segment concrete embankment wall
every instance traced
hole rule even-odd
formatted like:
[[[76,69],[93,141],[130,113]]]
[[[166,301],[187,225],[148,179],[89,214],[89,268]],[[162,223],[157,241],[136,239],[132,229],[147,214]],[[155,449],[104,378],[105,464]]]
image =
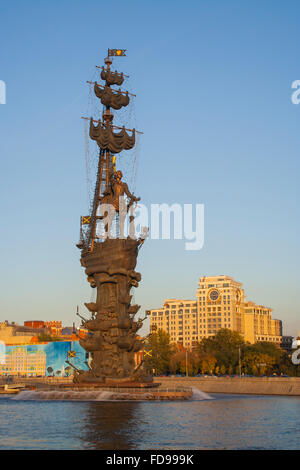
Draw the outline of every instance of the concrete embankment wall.
[[[161,383],[162,388],[184,386],[196,388],[204,392],[211,393],[245,394],[266,395],[277,395],[300,396],[300,378],[288,378],[264,377],[260,378],[238,377],[184,377],[156,377],[153,381]]]

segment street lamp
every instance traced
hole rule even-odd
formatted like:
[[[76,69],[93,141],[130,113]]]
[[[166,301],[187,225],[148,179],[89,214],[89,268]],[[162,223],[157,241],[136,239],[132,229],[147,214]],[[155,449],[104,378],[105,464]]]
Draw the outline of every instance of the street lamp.
[[[188,373],[187,360],[187,348],[186,350],[186,377],[188,377]]]

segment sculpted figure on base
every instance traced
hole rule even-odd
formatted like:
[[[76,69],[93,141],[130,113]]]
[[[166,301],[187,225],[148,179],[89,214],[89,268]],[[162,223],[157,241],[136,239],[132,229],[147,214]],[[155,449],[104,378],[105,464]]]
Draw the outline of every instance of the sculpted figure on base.
[[[85,382],[96,382],[146,380],[142,372],[142,367],[135,363],[135,353],[142,349],[143,341],[136,335],[143,323],[143,319],[133,320],[139,309],[139,305],[131,305],[131,289],[138,286],[142,276],[135,271],[139,249],[147,236],[145,229],[139,240],[135,237],[133,205],[141,199],[130,192],[127,184],[122,181],[122,172],[115,168],[115,154],[134,148],[136,131],[133,129],[130,136],[127,129],[114,126],[111,108],[119,109],[129,103],[128,93],[126,100],[122,100],[122,92],[117,100],[115,91],[109,92],[110,86],[120,82],[120,75],[113,75],[110,70],[111,60],[110,56],[105,60],[106,68],[101,76],[105,82],[105,107],[102,113],[102,121],[90,120],[90,137],[99,145],[99,161],[91,215],[81,218],[80,241],[77,246],[81,249],[81,263],[84,268],[91,287],[97,290],[96,301],[84,304],[91,315],[88,319],[81,317],[83,326],[88,332],[85,338],[80,338],[80,343],[89,354],[89,371],[76,373],[74,381]],[[128,213],[130,223],[129,236],[125,238],[123,228],[124,218]],[[102,97],[101,87],[95,86],[95,93],[98,98]],[[116,233],[112,235],[111,230],[113,220]],[[112,216],[108,217],[110,211]]]

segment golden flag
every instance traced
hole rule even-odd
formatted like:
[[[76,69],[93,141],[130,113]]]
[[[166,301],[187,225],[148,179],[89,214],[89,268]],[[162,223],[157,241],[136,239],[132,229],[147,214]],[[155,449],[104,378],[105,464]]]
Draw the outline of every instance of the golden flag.
[[[126,56],[125,51],[126,53],[126,49],[108,49],[108,56]]]

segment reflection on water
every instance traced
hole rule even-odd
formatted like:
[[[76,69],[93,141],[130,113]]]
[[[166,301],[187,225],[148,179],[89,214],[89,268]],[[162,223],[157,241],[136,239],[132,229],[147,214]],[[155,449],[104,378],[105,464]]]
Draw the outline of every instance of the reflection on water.
[[[0,449],[104,449],[108,450],[139,449],[299,449],[300,427],[300,398],[296,397],[247,396],[217,395],[213,394],[214,400],[179,402],[67,402],[52,401],[36,402],[16,401],[7,397],[0,398]]]
[[[84,420],[85,426],[81,437],[83,448],[95,449],[99,450],[103,449],[110,450],[127,450],[135,449],[138,436],[135,430],[138,425],[136,422],[136,414],[141,403],[140,402],[134,403],[107,402],[100,405],[94,403],[90,403],[87,409],[87,414]]]

